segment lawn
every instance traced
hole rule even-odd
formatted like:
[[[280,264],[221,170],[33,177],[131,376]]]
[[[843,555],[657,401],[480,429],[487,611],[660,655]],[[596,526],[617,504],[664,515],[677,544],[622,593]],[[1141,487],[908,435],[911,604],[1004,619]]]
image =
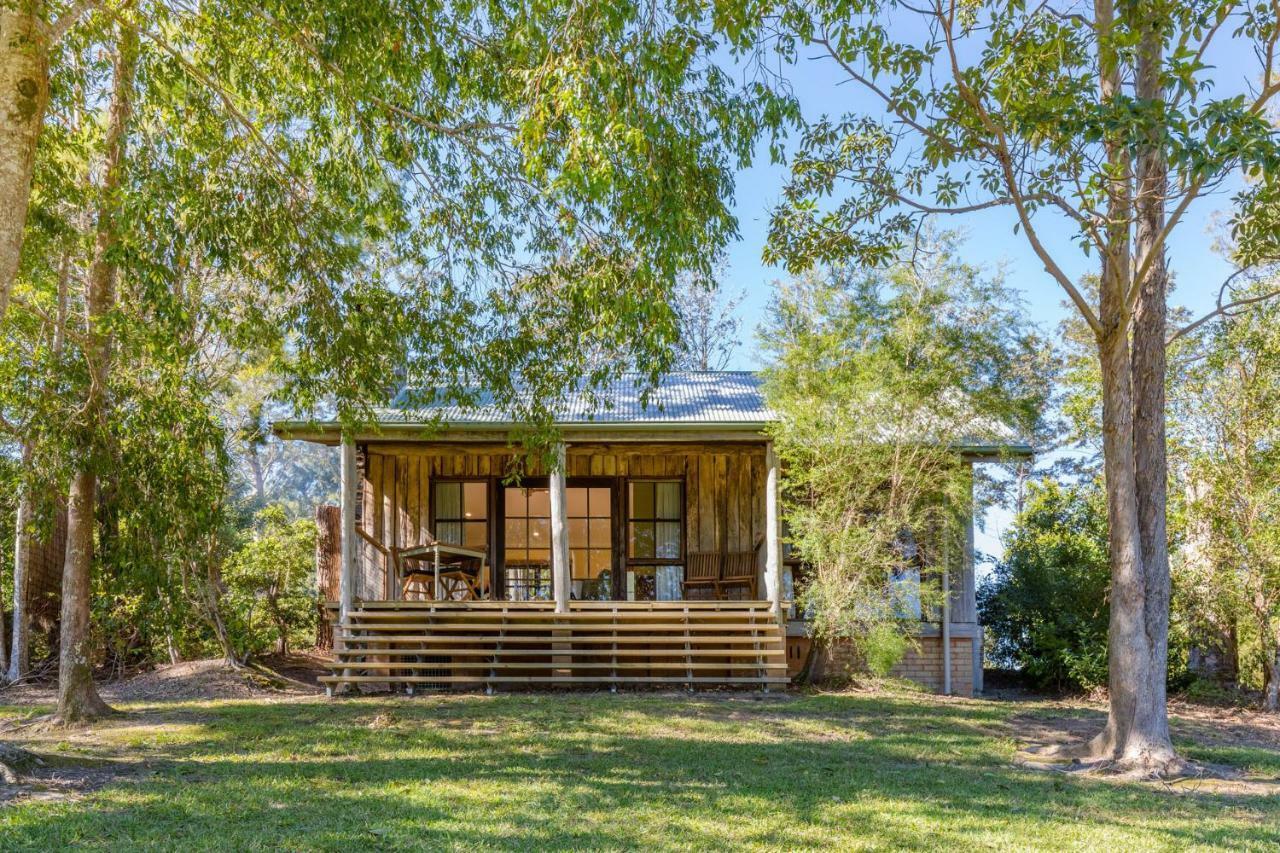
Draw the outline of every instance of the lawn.
[[[72,844],[92,848],[359,850],[414,848],[794,849],[798,847],[877,848],[1275,849],[1280,846],[1280,796],[1166,788],[1017,767],[1012,721],[1063,713],[1060,706],[1034,702],[946,701],[905,691],[754,697],[579,694],[262,700],[133,703],[125,715],[85,733],[39,735],[26,728],[3,735],[32,749],[115,760],[128,770],[99,789],[61,800],[25,799],[0,808],[0,850],[51,850]],[[1280,775],[1280,754],[1260,747],[1200,748],[1182,744],[1203,760],[1230,762],[1272,778]],[[29,717],[32,707],[0,707],[0,718]]]

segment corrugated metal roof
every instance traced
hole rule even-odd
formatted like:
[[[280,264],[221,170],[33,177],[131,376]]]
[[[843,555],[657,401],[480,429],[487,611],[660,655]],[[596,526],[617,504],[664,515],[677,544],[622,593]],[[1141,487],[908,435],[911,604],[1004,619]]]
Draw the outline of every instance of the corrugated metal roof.
[[[693,371],[666,373],[644,401],[641,396],[648,387],[647,378],[639,374],[624,374],[592,395],[584,390],[571,392],[555,417],[558,424],[762,424],[776,418],[764,401],[761,378],[757,373],[742,371]],[[504,425],[513,422],[513,416],[496,405],[490,394],[481,391],[476,407],[462,407],[452,404],[404,405],[412,397],[401,394],[403,402],[378,412],[379,422],[425,423],[437,417],[449,425]]]

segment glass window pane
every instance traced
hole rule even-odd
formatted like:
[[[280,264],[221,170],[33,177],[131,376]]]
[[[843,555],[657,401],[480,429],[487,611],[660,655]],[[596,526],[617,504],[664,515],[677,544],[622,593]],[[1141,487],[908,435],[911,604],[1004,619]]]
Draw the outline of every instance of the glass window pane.
[[[660,558],[667,559],[678,559],[680,555],[680,522],[660,522],[656,524],[655,539],[655,555]]]
[[[487,546],[487,526],[486,522],[480,521],[468,521],[463,523],[463,546],[478,549],[485,549]]]
[[[654,525],[650,522],[636,522],[631,524],[629,553],[631,557],[644,558],[652,558],[654,554]]]
[[[461,510],[461,484],[456,482],[445,482],[435,484],[435,501],[434,514],[437,519],[458,519],[462,517]]]
[[[589,546],[588,535],[588,527],[586,518],[570,518],[567,524],[569,535],[569,543],[571,548],[585,548]]]
[[[546,566],[550,565],[551,558],[550,549],[543,549],[531,548],[528,553],[528,559],[531,564],[536,564]]]
[[[530,518],[529,523],[529,546],[532,548],[551,548],[550,520],[547,518]]]
[[[683,570],[681,566],[658,566],[655,573],[655,598],[660,601],[681,600],[682,594]]]
[[[527,515],[527,503],[525,490],[520,488],[506,488],[504,500],[505,506],[505,512],[508,517],[515,516],[523,516]]]
[[[587,495],[588,489],[579,487],[570,487],[566,489],[566,515],[570,518],[581,518],[588,516],[588,499]]]
[[[679,482],[661,482],[655,484],[655,513],[654,517],[664,519],[681,519],[680,494],[681,490]]]
[[[545,488],[541,489],[530,489],[528,492],[528,516],[533,517],[539,516],[549,518],[550,514],[550,506],[549,491]]]
[[[526,547],[528,542],[527,535],[527,521],[522,518],[508,518],[505,523],[505,544],[508,549]]]
[[[610,546],[611,542],[611,521],[607,518],[592,518],[589,523],[589,546],[593,548],[606,547]]]
[[[570,552],[571,562],[571,577],[576,578],[580,578],[587,577],[589,565],[586,549],[575,549]]]
[[[593,488],[589,488],[589,514],[593,517],[611,517],[612,511],[610,497],[610,489],[606,488]]]
[[[589,552],[589,572],[592,577],[597,577],[603,572],[611,569],[611,551],[607,549],[594,549]]]
[[[631,509],[630,518],[653,518],[653,512],[654,484],[650,482],[634,482],[630,484],[631,493],[630,498]]]
[[[651,566],[630,567],[627,572],[626,593],[627,600],[653,600],[656,594],[655,575],[655,569]]]
[[[468,482],[463,485],[463,505],[464,517],[474,519],[487,519],[487,484],[480,482]]]
[[[438,522],[435,534],[438,541],[445,544],[458,545],[462,545],[462,524],[459,522]]]

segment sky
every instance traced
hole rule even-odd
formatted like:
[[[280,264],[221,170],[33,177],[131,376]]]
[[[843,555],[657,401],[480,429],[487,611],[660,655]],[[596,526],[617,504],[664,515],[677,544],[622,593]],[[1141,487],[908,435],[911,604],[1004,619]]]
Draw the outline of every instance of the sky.
[[[771,164],[763,147],[753,166],[738,172],[733,207],[740,227],[739,239],[729,247],[723,285],[730,294],[746,292],[737,312],[742,322],[742,341],[729,365],[730,369],[756,369],[763,365],[753,331],[765,313],[775,279],[785,278],[784,270],[764,264],[760,256],[767,237],[769,214],[780,198],[786,175],[786,165]],[[966,261],[991,269],[1003,265],[1007,283],[1022,293],[1028,316],[1056,339],[1057,325],[1074,309],[1065,303],[1065,292],[1045,270],[1023,235],[1013,233],[1014,218],[1011,211],[995,209],[938,221],[941,227],[960,230]],[[1232,269],[1226,260],[1213,251],[1214,237],[1230,209],[1231,197],[1242,185],[1238,179],[1190,206],[1169,247],[1169,260],[1176,284],[1170,303],[1185,306],[1198,316],[1214,307],[1220,285]],[[842,79],[833,63],[805,56],[787,73],[807,119],[849,112],[875,115],[878,104]],[[1045,244],[1072,281],[1097,270],[1097,260],[1084,255],[1071,239],[1075,229],[1063,216],[1044,210],[1033,221]],[[1214,83],[1213,96],[1243,91],[1253,77],[1253,54],[1227,38],[1207,55]],[[1012,519],[1007,508],[996,507],[977,522],[976,547],[981,554],[1001,555],[1000,537]]]

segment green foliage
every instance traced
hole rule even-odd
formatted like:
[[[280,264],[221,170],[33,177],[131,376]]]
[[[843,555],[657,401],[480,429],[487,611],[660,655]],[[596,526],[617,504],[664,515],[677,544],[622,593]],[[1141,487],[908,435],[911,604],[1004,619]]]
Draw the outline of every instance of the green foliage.
[[[1005,554],[977,590],[980,620],[987,630],[989,661],[1022,671],[1039,687],[1057,690],[1098,688],[1108,683],[1109,566],[1105,496],[1100,481],[1088,480],[1068,486],[1048,478],[1029,484],[1023,508],[1005,537]],[[1175,689],[1187,684],[1187,634],[1176,622],[1170,636],[1169,685]]]
[[[1175,567],[1182,583],[1190,630],[1206,648],[1233,652],[1227,639],[1233,634],[1241,652],[1238,663],[1244,681],[1259,685],[1280,677],[1280,306],[1273,297],[1275,278],[1263,278],[1242,288],[1237,296],[1258,301],[1232,311],[1208,325],[1190,343],[1191,365],[1172,395],[1174,474],[1182,485],[1186,535]]]
[[[290,520],[281,505],[271,505],[255,514],[253,535],[229,558],[224,570],[226,615],[232,626],[233,641],[242,660],[273,648],[282,653],[314,642],[318,615],[314,564],[317,530],[314,522],[304,519]]]
[[[870,626],[865,635],[858,639],[859,650],[869,672],[878,677],[885,677],[905,657],[912,641],[895,625],[884,622],[879,622]]]
[[[1108,620],[1107,593],[1110,581],[1105,496],[1098,482],[1088,482],[1068,487],[1048,479],[1029,485],[1024,508],[1005,538],[1005,555],[981,585],[978,595],[981,622],[985,625],[993,661],[1022,670],[1040,687],[1089,689],[1107,684],[1107,652]]]
[[[819,640],[883,638],[885,626],[908,633],[917,608],[926,619],[938,602],[938,572],[962,559],[961,520],[973,509],[971,471],[960,455],[965,446],[1013,444],[1035,427],[1050,375],[1039,342],[1019,311],[1018,301],[999,279],[989,279],[956,259],[954,242],[945,236],[914,266],[904,261],[889,270],[861,272],[843,268],[782,284],[762,339],[774,359],[767,372],[766,392],[779,420],[770,430],[783,464],[785,509],[790,541],[812,570],[798,594]]]

